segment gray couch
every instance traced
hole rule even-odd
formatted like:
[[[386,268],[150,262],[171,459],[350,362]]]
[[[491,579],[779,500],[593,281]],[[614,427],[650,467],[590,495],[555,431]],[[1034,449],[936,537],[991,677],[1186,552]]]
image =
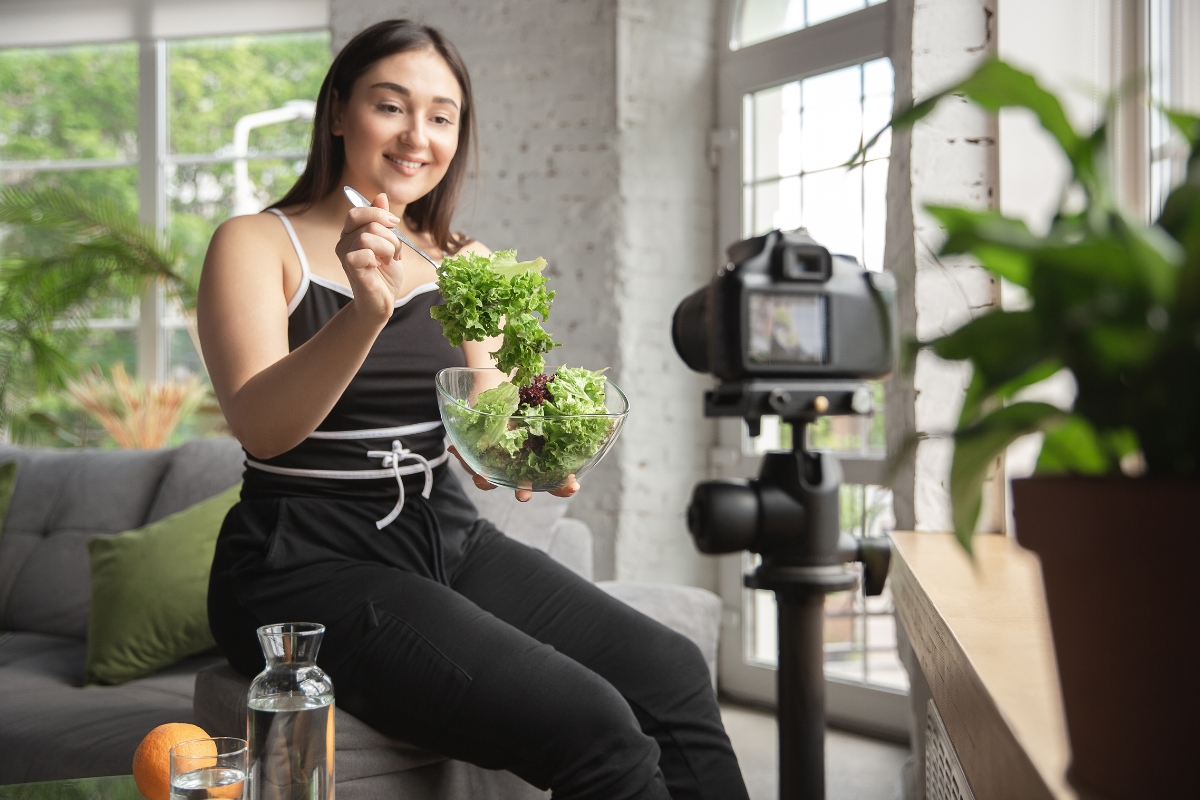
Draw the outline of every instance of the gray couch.
[[[243,456],[235,441],[226,439],[195,440],[177,449],[150,452],[34,449],[0,445],[0,464],[15,459],[20,465],[16,488],[0,536],[0,769],[0,784],[129,773],[134,749],[147,731],[164,722],[196,721],[210,733],[242,735],[245,679],[233,672],[216,652],[193,657],[145,678],[114,687],[82,687],[90,581],[87,539],[117,533],[152,522],[218,493],[240,479]],[[344,712],[337,711],[337,789],[342,800],[403,795],[412,798],[543,798],[544,794],[507,773],[492,772],[442,758],[387,739]],[[469,489],[481,512],[509,535],[542,550],[591,580],[591,533],[584,523],[563,516],[568,503],[540,494],[530,504],[516,504],[506,491],[483,493]],[[697,641],[714,674],[720,599],[700,589],[602,581],[602,588]]]

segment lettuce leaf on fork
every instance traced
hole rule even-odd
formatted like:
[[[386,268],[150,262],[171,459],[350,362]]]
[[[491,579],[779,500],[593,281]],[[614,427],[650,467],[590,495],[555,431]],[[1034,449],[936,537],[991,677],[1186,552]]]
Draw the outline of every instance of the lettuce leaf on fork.
[[[486,256],[467,251],[445,258],[438,269],[439,286],[445,303],[431,308],[431,316],[441,323],[444,335],[456,347],[464,341],[480,341],[488,337],[503,336],[503,345],[492,354],[500,371],[513,374],[513,382],[518,386],[526,385],[545,368],[544,354],[558,345],[541,326],[548,318],[554,292],[545,288],[546,278],[541,274],[547,263],[543,258],[517,263],[515,250],[502,250]]]

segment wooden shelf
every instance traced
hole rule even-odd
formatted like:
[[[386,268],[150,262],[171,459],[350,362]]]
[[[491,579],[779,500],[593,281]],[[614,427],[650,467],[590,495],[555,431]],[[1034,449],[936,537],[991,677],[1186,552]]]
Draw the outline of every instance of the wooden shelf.
[[[948,533],[898,532],[891,534],[895,547],[890,581],[896,607],[967,778],[977,800],[997,798],[1075,800],[1077,796],[1065,781],[1069,746],[1038,557],[1005,536],[989,535],[975,536],[975,563]]]

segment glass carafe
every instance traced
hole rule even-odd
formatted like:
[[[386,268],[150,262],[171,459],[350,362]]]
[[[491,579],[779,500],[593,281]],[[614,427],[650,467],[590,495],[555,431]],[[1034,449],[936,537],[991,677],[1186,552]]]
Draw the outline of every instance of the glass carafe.
[[[259,627],[258,636],[266,661],[266,669],[254,679],[248,693],[247,737],[249,753],[251,800],[332,800],[334,796],[334,693],[331,679],[315,664],[325,627],[315,623],[285,623]]]

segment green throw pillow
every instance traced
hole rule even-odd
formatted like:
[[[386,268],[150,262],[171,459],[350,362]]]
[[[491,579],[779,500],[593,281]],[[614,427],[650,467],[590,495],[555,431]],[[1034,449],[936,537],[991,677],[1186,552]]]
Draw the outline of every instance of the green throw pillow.
[[[12,495],[15,488],[18,470],[18,462],[12,461],[0,464],[0,531],[8,511]]]
[[[92,593],[89,611],[85,684],[123,684],[215,646],[208,624],[206,601],[210,568],[220,527],[228,511],[239,500],[240,484],[216,496],[149,525],[114,536],[92,538],[88,544],[91,559]]]

